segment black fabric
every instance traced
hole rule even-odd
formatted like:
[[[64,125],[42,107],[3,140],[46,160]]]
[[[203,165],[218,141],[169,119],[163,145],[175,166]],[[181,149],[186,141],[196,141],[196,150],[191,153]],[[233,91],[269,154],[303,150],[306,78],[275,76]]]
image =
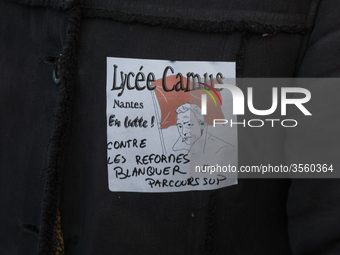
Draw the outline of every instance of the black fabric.
[[[133,23],[129,24],[108,20],[86,18],[82,23],[79,53],[79,83],[72,122],[72,134],[66,160],[65,176],[62,191],[62,211],[66,248],[70,254],[112,253],[125,254],[156,254],[160,252],[164,254],[222,254],[227,251],[233,254],[247,254],[250,250],[256,254],[289,254],[289,248],[285,209],[289,180],[239,180],[239,184],[219,191],[217,197],[212,200],[213,192],[191,192],[168,194],[111,193],[105,184],[107,179],[105,152],[106,136],[105,116],[106,56],[138,58],[182,60],[234,61],[239,57],[237,65],[241,77],[291,77],[294,73],[296,60],[302,36],[301,31],[290,35],[279,33],[273,37],[263,37],[254,30],[245,38],[238,32],[227,34],[211,33],[206,36],[202,32]],[[240,130],[239,146],[240,162],[250,165],[268,160],[268,151],[271,151],[270,163],[283,163],[283,147],[276,146],[284,141],[283,129],[278,131]],[[257,158],[253,158],[250,141],[254,144],[265,141],[269,144],[266,151],[258,152]],[[262,240],[252,237],[261,233]],[[109,246],[109,240],[116,240]],[[76,238],[77,244],[71,243]],[[223,201],[234,201],[229,204]],[[249,208],[246,212],[241,208]]]
[[[72,7],[72,3],[75,1],[61,0],[19,0],[7,0],[10,2],[18,3],[23,5],[41,7],[51,7],[58,10],[65,10],[65,11]]]
[[[305,25],[305,20],[312,0],[305,0],[301,1],[297,4],[295,0],[277,1],[270,0],[254,1],[249,1],[245,0],[237,1],[225,1],[221,0],[208,2],[206,1],[196,1],[192,0],[188,1],[175,1],[151,0],[133,1],[135,0],[105,1],[85,0],[82,5],[86,15],[88,8],[100,14],[100,12],[107,13],[123,13],[128,15],[139,14],[147,17],[152,16],[165,19],[196,20],[219,21],[251,21],[263,24],[274,24],[280,26],[288,26]]]
[[[48,162],[48,153],[54,120],[53,112],[56,105],[56,99],[58,92],[58,86],[53,82],[52,77],[53,66],[44,63],[43,58],[47,55],[57,56],[61,52],[64,42],[66,29],[65,14],[54,10],[40,7],[33,8],[1,1],[0,6],[1,13],[0,18],[0,64],[1,68],[0,83],[0,109],[1,115],[0,142],[1,146],[0,159],[0,188],[1,192],[0,201],[0,240],[1,254],[36,254],[38,242],[38,233],[40,229],[42,204],[44,194],[45,174]]]
[[[321,1],[315,21],[315,27],[311,35],[307,51],[303,60],[302,65],[298,73],[298,77],[339,77],[340,75],[339,63],[335,56],[339,56],[339,47],[337,43],[340,37],[339,27],[340,19],[338,15],[340,8],[338,2],[332,1]]]
[[[289,193],[287,208],[289,223],[290,240],[294,254],[340,254],[340,222],[339,218],[340,202],[340,189],[339,180],[293,180]],[[286,143],[286,159],[288,163],[299,161],[304,162],[323,162],[327,161],[337,162],[340,148],[339,137],[335,135],[333,130],[339,130],[340,126],[338,119],[340,113],[339,109],[338,92],[335,87],[317,86],[310,85],[310,89],[313,94],[318,96],[319,103],[313,104],[311,110],[325,113],[314,118],[312,122],[310,119],[300,123],[300,128],[288,131]],[[334,1],[322,1],[319,7],[315,22],[315,27],[311,35],[307,50],[298,73],[298,77],[340,77],[340,63],[337,59],[340,54],[340,48],[338,43],[340,39],[340,19],[338,15],[340,8],[339,3]],[[290,117],[295,118],[299,115],[296,111],[291,111]],[[315,153],[320,150],[324,153]],[[319,123],[314,125],[311,123]]]
[[[75,90],[76,82],[75,76],[77,68],[77,55],[79,34],[80,18],[81,20],[79,3],[75,2],[72,8],[69,23],[65,46],[60,56],[60,77],[61,81],[58,99],[58,105],[55,112],[55,122],[54,129],[51,140],[51,144],[48,168],[46,174],[46,181],[44,195],[44,200],[39,240],[39,249],[38,254],[52,254],[53,250],[53,237],[56,221],[59,203],[59,196],[62,178],[65,148],[67,143],[70,123],[70,118]],[[59,76],[58,71],[54,70],[54,76]],[[59,63],[56,67],[59,68]]]
[[[203,1],[84,1],[72,9],[77,3],[62,1],[19,1],[11,2],[0,1],[1,35],[0,39],[1,63],[0,88],[3,124],[1,131],[1,199],[1,216],[0,245],[5,254],[38,254],[51,254],[51,240],[60,192],[60,207],[66,254],[279,254],[339,254],[339,180],[240,179],[237,185],[214,191],[199,191],[155,194],[116,192],[109,191],[107,183],[106,136],[106,57],[202,61],[236,61],[237,77],[314,77],[339,76],[339,4],[337,0],[318,1],[268,0],[264,1],[236,0],[207,2]],[[245,128],[239,130],[239,165],[258,165],[264,163],[277,165],[298,160],[303,153],[297,142],[307,134],[286,132],[284,128],[272,129],[257,129]],[[53,66],[44,63],[63,52],[63,79],[60,87],[52,82]],[[334,155],[339,149],[336,138],[329,146],[330,155]],[[265,90],[254,96],[264,104],[271,103],[263,97]],[[59,94],[58,106],[53,117],[53,110],[57,106],[58,90]],[[38,232],[40,236],[40,247],[38,247]]]

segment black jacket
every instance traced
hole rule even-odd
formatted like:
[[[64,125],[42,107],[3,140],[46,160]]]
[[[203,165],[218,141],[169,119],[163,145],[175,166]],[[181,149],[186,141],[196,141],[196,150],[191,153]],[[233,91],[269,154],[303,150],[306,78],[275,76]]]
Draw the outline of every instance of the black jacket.
[[[262,254],[340,254],[340,205],[339,201],[340,187],[338,179],[240,179],[237,185],[213,191],[197,191],[170,193],[139,193],[111,192],[108,188],[106,149],[106,57],[200,61],[236,61],[236,77],[340,77],[340,33],[340,2],[336,0],[277,0],[179,1],[144,0],[140,1],[50,1],[2,0],[0,4],[0,97],[2,126],[0,130],[1,155],[0,166],[1,213],[0,244],[1,254],[51,254],[54,248],[53,233],[59,207],[66,254]],[[320,152],[330,156],[327,163],[338,160],[339,148],[339,133],[336,121],[330,131],[312,127],[308,132],[277,130],[240,129],[238,142],[239,163],[243,165],[258,165],[264,162],[278,165],[297,162],[303,158],[306,162]],[[332,101],[328,106],[336,117],[339,106]],[[54,68],[61,79],[60,85],[53,82],[52,75]],[[309,139],[316,139],[315,147],[304,142]],[[61,54],[59,65],[55,63],[55,57]],[[336,91],[328,96],[337,97]]]

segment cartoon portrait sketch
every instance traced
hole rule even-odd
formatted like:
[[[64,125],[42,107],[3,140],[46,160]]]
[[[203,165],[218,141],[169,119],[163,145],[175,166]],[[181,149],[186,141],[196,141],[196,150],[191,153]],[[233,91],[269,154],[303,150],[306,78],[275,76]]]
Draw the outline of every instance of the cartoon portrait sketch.
[[[190,151],[194,147],[193,153],[210,154],[218,154],[223,155],[232,145],[214,136],[208,132],[208,125],[205,121],[204,117],[201,113],[201,109],[198,105],[190,103],[184,103],[176,109],[177,116],[176,120],[179,137],[173,146],[173,151],[184,150]]]
[[[157,79],[152,85],[156,87],[153,93],[153,100],[157,125],[163,153],[168,155],[173,154],[188,153],[192,156],[198,156],[204,154],[212,157],[226,155],[231,155],[235,149],[234,145],[235,139],[229,139],[228,134],[231,134],[231,130],[221,125],[217,127],[213,127],[213,123],[214,119],[225,119],[224,109],[229,104],[225,104],[224,108],[220,105],[216,104],[211,98],[207,98],[207,115],[201,115],[201,95],[206,93],[205,91],[198,89],[189,92],[179,91],[164,92],[162,88],[162,81]],[[175,84],[179,80],[174,76],[170,76],[166,78],[167,84]],[[222,93],[219,90],[218,93],[224,102]],[[183,78],[186,83],[187,81]]]

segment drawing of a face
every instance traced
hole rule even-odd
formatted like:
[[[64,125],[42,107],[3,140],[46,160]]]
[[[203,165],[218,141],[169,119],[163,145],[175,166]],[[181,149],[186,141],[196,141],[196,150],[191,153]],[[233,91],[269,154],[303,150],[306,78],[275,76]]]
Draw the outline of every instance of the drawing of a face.
[[[184,142],[188,145],[192,144],[198,139],[202,136],[202,124],[200,124],[195,116],[194,112],[190,110],[187,111],[183,113],[179,113],[177,116],[177,127],[183,142]]]

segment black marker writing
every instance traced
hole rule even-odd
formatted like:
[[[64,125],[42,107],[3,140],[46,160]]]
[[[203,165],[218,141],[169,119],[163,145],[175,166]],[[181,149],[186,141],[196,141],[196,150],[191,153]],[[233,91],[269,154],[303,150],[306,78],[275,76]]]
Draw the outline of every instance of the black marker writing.
[[[191,177],[190,178],[183,180],[170,180],[164,179],[160,180],[151,178],[146,178],[145,181],[147,181],[151,188],[157,187],[161,188],[168,187],[195,186],[199,185],[199,178],[195,178]]]
[[[121,126],[121,122],[119,120],[115,119],[115,115],[110,115],[109,120],[109,126],[112,127],[110,126],[115,126],[119,127]]]
[[[221,178],[203,178],[204,182],[203,185],[214,185],[216,183],[218,186],[221,181],[224,181],[228,178],[222,175],[216,175]]]
[[[143,109],[144,105],[143,107],[143,102],[133,102],[135,101],[126,102],[118,100],[115,99],[113,104],[113,108],[117,108],[115,107],[121,108],[138,109]]]
[[[147,139],[143,139],[139,141],[137,140],[139,139],[128,139],[130,140],[120,141],[116,141],[112,142],[110,141],[107,145],[107,150],[115,149],[128,148],[144,148],[146,147],[146,143]]]
[[[124,126],[125,128],[132,127],[146,128],[148,127],[147,122],[147,120],[144,120],[143,117],[141,117],[139,118],[138,116],[132,120],[131,118],[130,120],[128,116],[125,117]]]
[[[159,176],[163,175],[165,176],[169,175],[182,174],[186,174],[186,172],[184,172],[180,171],[180,166],[176,165],[173,167],[168,166],[163,168],[159,168],[151,166],[145,167],[139,167],[141,168],[135,167],[131,172],[131,169],[123,169],[122,167],[118,166],[114,167],[113,169],[116,173],[116,178],[119,179],[125,179],[131,177],[136,177],[145,175],[148,176]]]
[[[120,73],[121,81],[120,85],[118,85],[117,80],[117,72],[118,66],[114,65],[113,81],[113,85],[112,86],[111,91],[116,90],[120,90],[120,93],[118,93],[118,97],[120,97],[123,93],[125,89],[125,87],[129,90],[135,89],[138,90],[143,90],[146,88],[149,90],[153,90],[156,88],[151,85],[155,80],[155,76],[151,71],[148,75],[145,81],[145,74],[141,71],[143,68],[143,66],[140,67],[139,71],[136,76],[133,72],[128,72],[130,73],[126,74],[122,71]],[[132,77],[135,77],[135,80],[134,85],[130,84],[134,82],[131,82],[131,81]],[[145,83],[141,85],[142,84],[139,83],[147,81]]]
[[[124,163],[126,162],[126,158],[120,154],[117,154],[114,158],[113,162],[112,160],[111,162],[111,157],[108,157],[107,162],[108,166],[110,164],[116,163],[116,164],[120,163]]]
[[[186,164],[190,162],[189,155],[187,154],[180,154],[176,156],[173,154],[168,155],[160,154],[148,154],[150,155],[139,156],[141,155],[136,155],[136,163],[139,165],[144,165],[156,163],[175,163],[179,164],[181,163]]]

